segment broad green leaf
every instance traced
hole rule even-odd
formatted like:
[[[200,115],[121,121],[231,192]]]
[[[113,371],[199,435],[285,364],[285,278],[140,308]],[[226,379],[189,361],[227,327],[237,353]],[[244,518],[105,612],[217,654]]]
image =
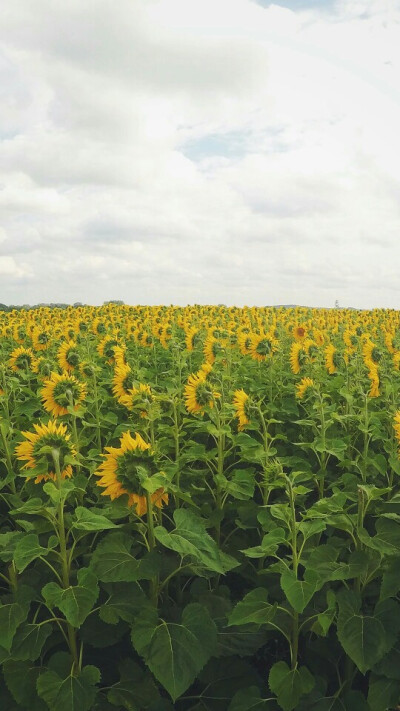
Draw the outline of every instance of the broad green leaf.
[[[101,606],[100,613],[100,618],[105,622],[109,624],[116,624],[120,618],[127,622],[132,623],[138,612],[149,604],[147,598],[137,583],[119,583],[118,584],[106,586],[107,591],[109,591],[109,599]]]
[[[52,625],[48,624],[42,625],[25,623],[18,628],[14,637],[11,649],[10,655],[14,661],[35,661],[39,657],[44,644],[52,632]]]
[[[99,591],[96,578],[90,569],[80,569],[78,572],[78,585],[69,587],[65,589],[61,588],[57,583],[52,582],[45,585],[41,592],[43,596],[50,608],[55,607],[61,610],[70,624],[74,627],[78,628],[84,621],[91,610],[98,597]]]
[[[380,592],[380,599],[381,601],[391,597],[395,597],[400,590],[400,567],[396,559],[391,561],[385,571],[382,577],[381,587]]]
[[[95,667],[90,665],[83,668],[79,675],[62,678],[54,671],[48,671],[40,675],[37,681],[37,690],[39,695],[46,703],[50,711],[91,711],[97,692],[96,686],[100,680],[100,671]]]
[[[359,536],[362,542],[367,546],[384,554],[396,556],[400,556],[400,525],[394,521],[386,518],[379,518],[376,524],[376,536],[371,536],[365,531],[360,532]]]
[[[337,626],[337,632],[339,640],[344,650],[357,666],[363,675],[376,664],[383,656],[386,650],[386,632],[382,622],[372,615],[363,615],[360,611],[360,598],[353,592],[346,590],[340,592],[337,597],[339,605],[339,612]]]
[[[40,545],[38,537],[36,534],[27,534],[18,541],[14,553],[14,561],[18,571],[21,572],[34,560],[41,556],[46,556],[49,551]]]
[[[317,574],[312,571],[306,571],[306,578],[303,580],[298,580],[294,572],[292,571],[285,571],[281,576],[280,583],[283,591],[289,603],[295,611],[301,613],[310,601],[315,593],[322,585],[322,583]]]
[[[261,558],[275,553],[279,545],[286,542],[286,536],[283,528],[278,527],[264,535],[260,545],[254,547],[240,550],[248,557],[253,558]]]
[[[181,623],[169,623],[159,619],[149,612],[147,626],[144,619],[139,619],[140,625],[134,624],[132,628],[132,642],[138,653],[143,656],[147,665],[158,680],[168,692],[174,701],[185,692],[216,648],[217,638],[216,628],[206,609],[198,604],[194,603],[185,608]]]
[[[161,526],[155,527],[155,535],[157,539],[161,544],[183,556],[189,556],[207,569],[222,574],[237,566],[238,562],[232,557],[220,551],[214,540],[209,535],[206,530],[204,521],[198,516],[189,510],[183,509],[179,509],[174,512],[174,518],[176,527],[171,533]]]
[[[120,681],[112,686],[107,695],[108,700],[119,709],[127,709],[127,711],[140,711],[156,704],[161,698],[158,690],[150,673],[145,672],[136,664],[131,659],[126,659],[119,665],[120,675]]]
[[[392,679],[380,678],[373,675],[372,674],[369,682],[368,699],[369,708],[373,711],[387,711],[387,709],[394,708],[398,704],[400,697],[400,682]]]
[[[273,665],[270,671],[268,681],[271,691],[276,694],[278,703],[284,711],[291,711],[295,709],[301,697],[311,692],[315,682],[313,677],[306,667],[299,667],[292,671],[285,662],[281,661]]]
[[[276,612],[276,606],[268,602],[267,597],[267,591],[263,588],[257,588],[246,595],[241,602],[236,605],[229,617],[228,626],[235,625],[241,625],[250,623],[254,623],[260,625],[265,624],[273,620]]]
[[[133,582],[145,577],[141,572],[141,563],[130,553],[133,543],[133,538],[126,534],[121,532],[116,532],[107,535],[99,544],[93,554],[91,560],[91,567],[100,581],[107,582]]]
[[[36,686],[37,680],[42,671],[41,667],[31,664],[33,663],[9,660],[3,664],[3,673],[7,686],[20,708],[26,709],[30,711],[47,711],[47,707],[43,700],[37,696]]]
[[[18,627],[27,618],[27,607],[15,602],[11,602],[4,604],[0,604],[0,646],[4,648],[8,651],[10,651],[14,636]]]
[[[99,531],[109,529],[118,528],[118,526],[102,515],[92,512],[91,510],[84,507],[77,507],[75,510],[76,519],[73,524],[74,529],[82,531]]]

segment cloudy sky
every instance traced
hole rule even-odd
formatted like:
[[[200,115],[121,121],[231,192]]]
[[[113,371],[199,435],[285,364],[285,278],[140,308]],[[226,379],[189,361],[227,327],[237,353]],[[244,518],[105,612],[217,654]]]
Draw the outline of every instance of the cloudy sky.
[[[53,301],[99,303],[113,298],[135,303],[297,304],[333,307],[336,298],[342,306],[400,308],[400,0],[180,0],[3,0],[0,18],[0,302],[17,304]]]

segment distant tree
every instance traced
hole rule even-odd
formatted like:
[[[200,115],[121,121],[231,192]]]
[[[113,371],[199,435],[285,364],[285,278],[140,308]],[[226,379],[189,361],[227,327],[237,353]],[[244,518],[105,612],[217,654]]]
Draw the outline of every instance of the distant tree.
[[[2,303],[0,303],[0,311],[7,311],[7,312],[9,311],[9,307],[6,305]]]
[[[113,304],[116,305],[124,305],[124,301],[120,300],[110,300],[103,302],[103,305]]]

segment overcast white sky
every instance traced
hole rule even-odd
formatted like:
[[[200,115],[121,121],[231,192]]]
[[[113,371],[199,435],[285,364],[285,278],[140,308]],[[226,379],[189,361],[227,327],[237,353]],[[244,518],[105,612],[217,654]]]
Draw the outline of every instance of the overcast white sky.
[[[0,23],[0,302],[21,304],[48,301],[99,303],[114,298],[130,303],[190,303],[335,305],[363,307],[400,307],[400,0],[258,0],[2,0]]]

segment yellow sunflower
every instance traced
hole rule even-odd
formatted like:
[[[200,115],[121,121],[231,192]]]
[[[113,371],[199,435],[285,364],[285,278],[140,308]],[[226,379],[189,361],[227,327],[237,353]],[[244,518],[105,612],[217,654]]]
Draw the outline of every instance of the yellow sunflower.
[[[304,397],[306,393],[309,388],[313,388],[315,385],[314,380],[308,377],[304,377],[296,386],[296,397],[297,399],[302,400]]]
[[[80,403],[85,399],[87,392],[86,385],[77,380],[74,376],[67,373],[59,374],[53,372],[48,380],[44,381],[44,387],[41,392],[44,407],[50,413],[56,417],[68,414],[68,408],[72,402],[74,409],[78,411]]]
[[[114,372],[112,393],[113,391],[114,396],[120,403],[124,404],[124,400],[129,394],[134,387],[135,382],[131,368],[128,364],[119,362],[116,366]]]
[[[59,451],[60,460],[61,478],[68,478],[72,476],[72,465],[65,463],[66,455],[74,457],[77,453],[73,445],[70,441],[70,434],[68,434],[66,425],[51,420],[46,424],[34,424],[35,433],[27,431],[21,433],[26,439],[15,448],[15,453],[18,460],[27,462],[21,467],[24,469],[34,469],[43,466],[47,472],[36,476],[35,483],[39,483],[43,480],[51,479],[56,481],[56,474],[54,471],[54,461],[51,452],[41,452],[42,447],[50,447]]]
[[[329,374],[333,374],[337,372],[337,350],[333,344],[329,344],[325,349],[325,364]]]
[[[400,446],[400,410],[397,410],[394,417],[394,425],[395,435],[397,440]]]
[[[150,386],[146,384],[141,383],[136,387],[130,388],[126,395],[122,396],[119,401],[130,410],[139,410],[142,418],[146,418],[148,415],[150,406],[154,399]]]
[[[300,371],[302,366],[305,362],[307,355],[303,347],[302,342],[298,341],[293,342],[290,350],[290,354],[289,358],[292,372],[297,375]]]
[[[190,327],[185,329],[185,341],[186,349],[189,351],[193,351],[195,344],[195,340],[198,333],[198,329],[193,327]]]
[[[106,335],[100,342],[97,347],[97,350],[100,356],[105,357],[109,365],[114,362],[115,354],[115,348],[120,346],[119,342],[117,338],[110,335]]]
[[[259,362],[263,362],[273,355],[278,349],[278,341],[273,337],[269,334],[253,334],[249,351],[251,357]]]
[[[374,398],[379,397],[380,393],[379,386],[380,382],[378,368],[371,360],[369,368],[368,377],[371,381],[371,385],[369,393],[369,397]]]
[[[250,422],[248,407],[249,403],[249,395],[242,389],[234,391],[234,395],[233,404],[236,412],[235,413],[236,418],[239,420],[238,429],[239,431],[243,430],[244,426]]]
[[[203,350],[205,359],[208,364],[213,365],[216,359],[217,354],[221,351],[221,346],[217,338],[212,335],[208,335],[205,341]]]
[[[12,351],[9,361],[9,365],[14,372],[29,372],[27,371],[37,372],[38,364],[32,349],[21,346]]]
[[[214,404],[214,398],[220,397],[219,393],[213,392],[209,384],[206,379],[207,376],[205,372],[200,370],[197,374],[191,374],[188,379],[188,382],[184,390],[184,394],[186,409],[191,413],[203,413],[206,407],[212,408]]]
[[[49,329],[43,328],[35,328],[32,333],[32,342],[33,346],[36,351],[42,351],[47,349],[50,344],[51,338],[51,334]]]
[[[240,352],[244,355],[250,355],[253,342],[253,338],[258,334],[253,334],[250,332],[247,333],[243,332],[238,335],[237,340],[239,347]]]
[[[300,342],[305,339],[305,338],[307,334],[307,330],[305,326],[303,325],[298,325],[293,328],[292,334],[295,339],[295,340]]]
[[[80,361],[80,357],[77,351],[77,345],[75,341],[69,340],[61,345],[58,351],[57,355],[57,359],[61,369],[71,374],[79,365]]]
[[[368,338],[364,343],[362,348],[362,352],[365,365],[369,367],[370,363],[376,365],[381,361],[382,355],[380,351],[374,342]]]
[[[120,439],[120,448],[107,447],[105,451],[104,460],[95,473],[100,479],[97,484],[105,489],[101,495],[107,495],[113,500],[123,495],[128,495],[128,506],[136,506],[136,512],[140,517],[147,513],[147,504],[146,491],[143,487],[143,479],[150,477],[158,471],[155,463],[154,456],[149,444],[144,441],[137,432],[133,438],[129,432],[125,432]],[[165,492],[164,488],[160,488],[150,496],[151,501],[157,508],[162,508],[163,503],[168,503],[168,496]]]

